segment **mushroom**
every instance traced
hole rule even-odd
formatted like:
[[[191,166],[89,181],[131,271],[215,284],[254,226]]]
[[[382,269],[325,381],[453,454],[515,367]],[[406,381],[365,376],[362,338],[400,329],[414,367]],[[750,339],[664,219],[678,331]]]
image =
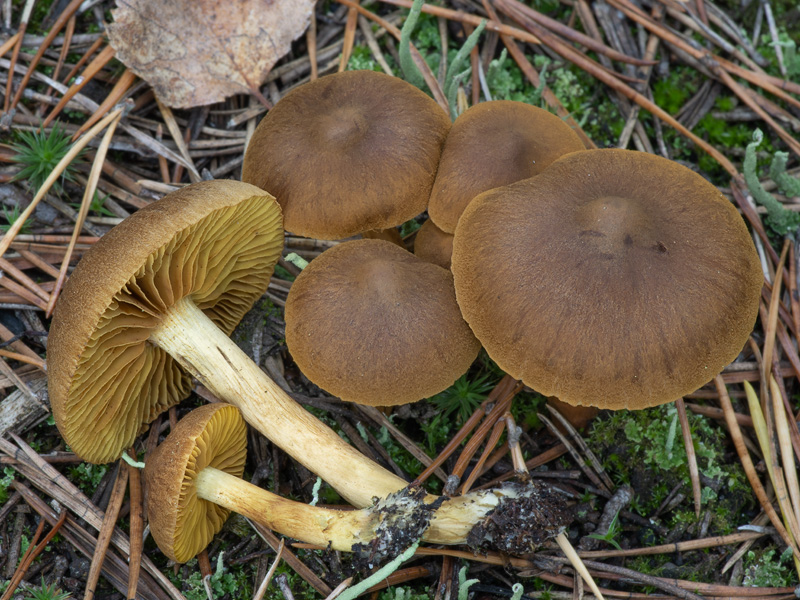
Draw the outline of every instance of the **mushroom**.
[[[431,219],[443,232],[454,233],[459,217],[469,202],[480,193],[534,176],[541,172],[562,155],[585,148],[578,135],[561,119],[545,110],[520,102],[500,100],[475,104],[457,118],[447,136],[427,210]]]
[[[449,116],[430,97],[401,79],[370,71],[347,71],[324,77],[296,88],[280,100],[258,125],[245,152],[242,179],[273,193],[283,208],[286,230],[300,235],[322,239],[341,239],[372,229],[384,229],[398,225],[424,211],[427,205],[445,137],[450,126]]]
[[[161,550],[174,561],[185,562],[201,551],[221,528],[232,510],[282,534],[305,542],[340,550],[361,553],[376,561],[395,556],[419,538],[428,526],[431,516],[441,502],[420,503],[420,490],[403,490],[360,510],[338,510],[312,506],[282,498],[242,479],[246,450],[246,426],[237,408],[227,404],[217,403],[196,408],[184,417],[148,458],[144,471],[148,494],[148,516],[153,536]],[[528,532],[524,542],[530,549],[557,533],[568,521],[568,512],[556,494],[541,486],[508,485],[494,490],[476,491],[452,500],[451,520],[436,543],[476,545],[494,541],[498,536],[488,517],[494,511],[508,504],[521,503],[535,508],[517,518],[516,525]],[[498,540],[502,549],[509,549],[508,544]]]
[[[134,213],[95,244],[76,267],[58,301],[51,326],[48,350],[48,385],[53,412],[61,434],[79,456],[94,463],[115,460],[157,414],[183,398],[191,389],[189,372],[218,397],[239,407],[246,420],[284,451],[335,488],[345,498],[356,506],[371,506],[374,496],[383,497],[406,487],[408,483],[364,457],[330,429],[297,404],[260,369],[227,335],[256,298],[265,290],[282,245],[281,211],[271,195],[249,184],[230,181],[210,181],[189,185]],[[463,501],[447,498],[435,514],[425,538],[435,543],[448,537],[448,528],[464,525]],[[425,503],[437,500],[426,495]],[[499,498],[495,509],[504,507]]]
[[[566,403],[611,408],[642,408],[672,401],[708,382],[739,354],[751,331],[758,312],[762,275],[754,245],[738,212],[716,188],[694,172],[672,161],[640,152],[613,149],[575,152],[559,159],[538,176],[481,194],[467,207],[456,228],[452,265],[458,302],[469,325],[494,361],[505,371],[545,395],[556,396]]]
[[[400,552],[418,538],[427,525],[433,508],[413,502],[411,514],[404,510],[405,492],[392,497],[373,508],[354,511],[335,510],[312,506],[282,498],[242,479],[246,459],[247,429],[239,411],[233,405],[217,403],[196,408],[179,422],[169,435],[148,458],[144,471],[148,495],[148,516],[153,536],[160,549],[170,558],[179,562],[185,562],[199,553],[222,527],[230,512],[234,511],[280,533],[305,542],[330,547],[335,550],[351,551],[359,544],[366,544],[383,533],[387,523],[395,524]],[[401,512],[408,518],[401,522],[390,517]],[[387,510],[387,504],[394,505],[395,512]]]
[[[48,357],[49,391],[56,422],[66,441],[79,456],[91,462],[114,461],[156,415],[187,396],[190,390],[189,372],[217,396],[238,406],[248,421],[274,443],[328,481],[353,503],[368,505],[378,490],[394,491],[405,486],[405,481],[378,467],[340,439],[338,435],[294,402],[228,337],[239,319],[265,290],[282,247],[283,232],[279,206],[269,194],[251,185],[232,181],[211,181],[189,185],[134,213],[95,244],[76,267],[58,300],[51,328]]]
[[[383,240],[365,239],[344,242],[325,251],[308,265],[295,280],[287,298],[285,313],[287,346],[299,368],[312,382],[342,399],[363,404],[395,405],[413,402],[433,395],[448,387],[467,370],[478,354],[480,345],[463,319],[457,305],[450,272],[420,259],[394,244]]]
[[[279,208],[270,195],[252,185],[231,181],[212,181],[189,185],[142,209],[106,234],[79,262],[59,298],[50,330],[47,362],[49,393],[57,426],[72,449],[87,461],[99,463],[115,460],[156,416],[187,396],[191,389],[191,379],[169,355],[170,349],[158,343],[171,327],[175,336],[188,337],[188,344],[204,342],[203,328],[213,330],[216,338],[225,338],[265,289],[283,245],[282,219]],[[199,324],[181,322],[199,318]]]
[[[414,242],[414,254],[423,260],[440,266],[446,269],[450,270],[453,244],[453,235],[443,231],[436,226],[431,219],[427,219],[422,225],[416,234]]]

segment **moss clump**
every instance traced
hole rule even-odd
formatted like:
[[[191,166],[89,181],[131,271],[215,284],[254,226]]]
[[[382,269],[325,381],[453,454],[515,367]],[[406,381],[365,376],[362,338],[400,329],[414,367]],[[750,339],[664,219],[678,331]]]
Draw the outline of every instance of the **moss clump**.
[[[604,461],[604,466],[616,481],[629,484],[634,488],[635,496],[633,508],[643,516],[651,516],[673,488],[682,483],[686,501],[662,517],[670,528],[680,525],[691,525],[695,523],[687,458],[681,434],[676,407],[671,404],[640,411],[617,411],[607,418],[598,420],[594,423],[588,443]],[[730,533],[739,522],[743,512],[755,507],[755,501],[738,461],[726,459],[726,437],[724,431],[707,418],[690,413],[688,417],[698,463],[702,488],[702,506],[712,512],[708,535],[719,535]]]

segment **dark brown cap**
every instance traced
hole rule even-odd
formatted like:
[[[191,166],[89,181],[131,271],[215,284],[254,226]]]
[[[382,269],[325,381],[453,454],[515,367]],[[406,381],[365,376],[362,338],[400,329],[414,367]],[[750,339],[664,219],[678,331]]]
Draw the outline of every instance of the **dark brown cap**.
[[[469,202],[480,193],[537,175],[562,155],[585,148],[577,134],[561,119],[545,110],[521,102],[509,101],[491,101],[474,105],[457,118],[448,134],[428,207],[429,216],[439,228],[448,233],[454,233],[459,217]]]
[[[416,401],[446,389],[467,370],[481,347],[458,311],[450,271],[426,262],[392,243],[380,240],[355,240],[340,244],[324,252],[307,266],[292,285],[285,309],[287,346],[302,372],[314,383],[342,399],[370,405],[393,405]]]
[[[642,408],[672,401],[708,382],[739,354],[755,323],[763,278],[759,260],[746,226],[732,204],[710,183],[682,165],[653,155],[625,150],[595,150],[572,153],[558,160],[537,177],[481,194],[465,210],[456,230],[452,265],[458,300],[464,316],[493,360],[504,370],[546,396],[556,396],[567,403],[612,408]]]
[[[281,99],[259,124],[246,150],[243,167],[242,180],[266,189],[277,198],[284,211],[286,230],[301,235],[323,239],[341,239],[372,229],[381,229],[398,225],[424,211],[427,205],[445,137],[450,126],[449,116],[430,97],[401,79],[370,71],[348,71],[327,76],[298,87]]]

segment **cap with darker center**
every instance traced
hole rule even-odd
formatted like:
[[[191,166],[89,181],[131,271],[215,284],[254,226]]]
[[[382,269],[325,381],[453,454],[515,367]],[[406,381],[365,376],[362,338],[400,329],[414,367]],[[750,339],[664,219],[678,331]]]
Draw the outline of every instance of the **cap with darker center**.
[[[400,79],[370,71],[350,71],[324,77],[295,89],[281,99],[259,124],[245,152],[242,180],[263,188],[276,196],[283,209],[286,230],[296,234],[323,239],[341,239],[372,229],[382,229],[398,225],[424,211],[427,205],[445,137],[450,127],[449,117],[429,96]]]
[[[324,252],[307,266],[294,283],[287,299],[285,315],[287,345],[299,367],[312,382],[343,399],[364,404],[390,405],[416,401],[442,391],[467,370],[477,354],[480,347],[458,311],[450,271],[425,262],[392,243],[381,240],[358,240],[342,243]]]
[[[755,250],[744,223],[733,206],[715,187],[685,167],[657,156],[622,150],[596,150],[573,153],[558,160],[537,177],[479,195],[465,211],[456,230],[452,263],[458,301],[467,322],[498,366],[545,395],[555,396],[568,403],[614,408],[640,408],[671,401],[704,385],[740,352],[751,331],[757,314],[763,276]]]
[[[491,101],[474,105],[457,118],[447,136],[428,209],[431,220],[443,231],[453,234],[459,217],[469,202],[480,193],[534,176],[542,171],[555,160],[566,153],[585,149],[576,133],[563,120],[545,110],[519,102],[509,101]]]

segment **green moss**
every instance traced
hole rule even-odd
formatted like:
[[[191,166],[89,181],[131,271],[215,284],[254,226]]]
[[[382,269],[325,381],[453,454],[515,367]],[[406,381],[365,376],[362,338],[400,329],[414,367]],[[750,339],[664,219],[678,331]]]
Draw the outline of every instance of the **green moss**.
[[[742,585],[749,587],[789,587],[796,586],[798,582],[797,574],[792,564],[791,553],[791,548],[787,548],[783,553],[778,555],[776,547],[769,547],[762,550],[747,552],[744,558],[744,575]]]
[[[630,484],[635,492],[633,508],[645,517],[651,515],[676,485],[682,484],[687,498],[683,504],[666,516],[670,526],[695,523],[695,519],[692,502],[688,464],[675,405],[670,404],[641,411],[617,411],[607,418],[595,420],[587,443],[602,458],[604,467],[616,482]],[[707,484],[702,487],[701,504],[712,511],[709,535],[730,533],[741,518],[742,511],[755,505],[745,476],[738,462],[726,460],[724,456],[727,441],[724,431],[707,418],[689,412],[688,416],[702,481]]]

